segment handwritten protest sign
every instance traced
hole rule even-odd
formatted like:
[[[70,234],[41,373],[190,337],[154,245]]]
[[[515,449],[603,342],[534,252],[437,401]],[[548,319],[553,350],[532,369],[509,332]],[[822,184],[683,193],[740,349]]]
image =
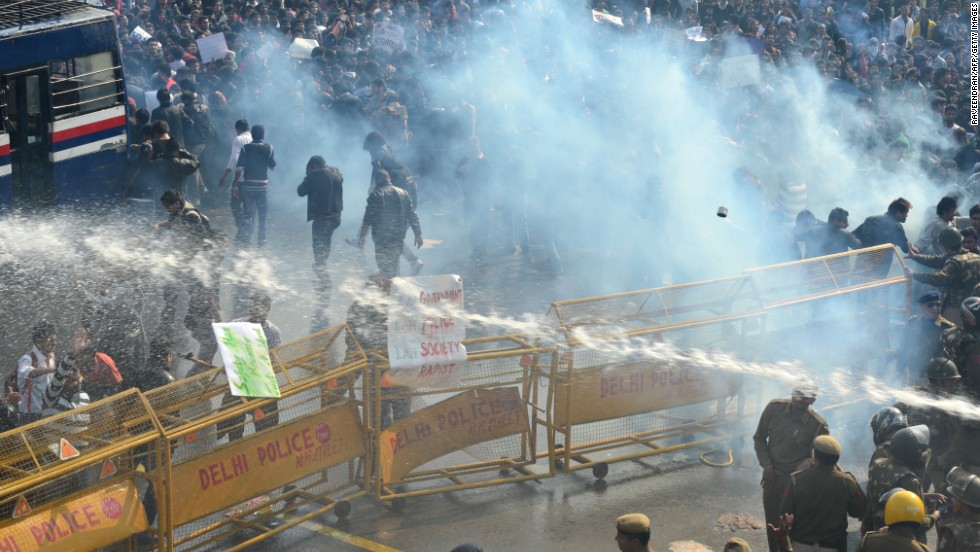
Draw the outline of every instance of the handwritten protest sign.
[[[268,345],[261,325],[243,322],[211,324],[218,343],[232,395],[237,396],[275,398],[280,397],[280,392],[269,354]]]
[[[198,49],[203,63],[207,63],[218,60],[224,59],[227,55],[229,51],[225,37],[223,32],[214,34],[197,39]]]
[[[457,386],[461,378],[461,372],[466,360],[466,348],[460,341],[465,338],[465,322],[462,318],[463,312],[463,292],[462,279],[457,275],[434,275],[434,276],[393,279],[390,294],[392,301],[388,319],[388,350],[391,369],[387,376],[396,384],[420,388],[448,388]]]
[[[381,21],[374,24],[372,46],[390,54],[401,51],[404,46],[404,30],[403,28],[388,21]]]

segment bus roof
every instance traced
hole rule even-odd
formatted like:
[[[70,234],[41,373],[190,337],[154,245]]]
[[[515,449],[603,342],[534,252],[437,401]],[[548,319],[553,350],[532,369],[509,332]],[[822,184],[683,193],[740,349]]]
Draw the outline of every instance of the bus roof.
[[[112,12],[97,8],[84,2],[76,0],[0,0],[0,40],[10,38],[20,34],[36,32],[48,29],[79,24],[91,21],[104,20],[113,16]]]

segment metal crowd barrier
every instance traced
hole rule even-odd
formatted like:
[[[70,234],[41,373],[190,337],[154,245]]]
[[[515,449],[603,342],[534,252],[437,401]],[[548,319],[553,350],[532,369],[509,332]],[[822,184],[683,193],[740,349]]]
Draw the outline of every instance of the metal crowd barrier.
[[[379,385],[373,390],[374,419],[383,421],[377,425],[378,476],[375,481],[376,497],[382,501],[390,501],[397,510],[407,497],[469,489],[549,477],[554,474],[552,466],[536,466],[537,427],[549,427],[551,415],[549,385],[543,391],[538,381],[539,364],[555,362],[554,348],[534,346],[520,336],[508,335],[464,340],[467,358],[461,382],[450,389],[426,389]],[[379,382],[388,366],[386,351],[369,351],[369,358]],[[394,422],[387,426],[382,409],[392,412],[386,417]]]
[[[887,361],[881,347],[909,310],[910,285],[895,247],[883,247],[751,270],[733,278],[554,303],[549,311],[555,333],[533,342],[518,334],[464,340],[468,356],[459,381],[440,389],[386,385],[387,351],[364,352],[346,325],[333,327],[269,351],[282,395],[278,400],[231,397],[223,369],[211,369],[145,394],[132,390],[0,435],[0,550],[72,550],[114,547],[131,549],[138,533],[162,550],[242,549],[328,511],[347,517],[351,501],[369,494],[398,508],[410,497],[551,477],[557,472],[590,469],[597,478],[606,477],[609,463],[704,446],[744,434],[744,422],[765,404],[758,377],[723,370],[691,351],[722,351],[738,359],[768,361],[799,359],[821,366],[846,361],[863,370],[882,370]],[[823,326],[833,328],[831,344],[807,331]]]
[[[342,394],[327,382],[343,379],[367,381],[365,356],[357,347],[347,352],[347,326],[334,327],[274,349],[271,355],[281,390],[280,399],[250,399],[230,396],[224,369],[210,370],[145,394],[163,429],[163,462],[160,467],[160,526],[164,535],[173,534],[171,546],[161,542],[161,549],[189,551],[216,547],[222,550],[240,550],[333,509],[343,518],[350,512],[350,501],[367,494],[371,474],[369,429],[361,421],[365,404],[353,392]],[[303,507],[303,514],[291,514]]]
[[[0,435],[0,550],[26,551],[91,550],[105,548],[126,549],[132,547],[136,535],[149,530],[158,538],[157,531],[150,528],[155,502],[146,492],[153,478],[148,468],[161,462],[159,425],[143,396],[133,389],[90,405],[49,417]]]
[[[907,315],[910,284],[904,273],[904,263],[893,246],[887,245],[837,255],[753,269],[731,278],[554,303],[548,312],[563,347],[555,373],[554,426],[549,433],[549,451],[539,451],[538,457],[554,457],[559,468],[569,471],[591,468],[595,477],[605,477],[610,463],[707,445],[745,432],[740,423],[750,413],[763,407],[760,382],[750,376],[717,370],[684,352],[689,350],[722,351],[743,360],[773,361],[799,359],[812,360],[814,366],[861,364],[861,370],[881,370],[887,361],[882,344],[888,342],[891,314]],[[811,330],[821,324],[838,330],[821,333],[834,340],[817,339]]]

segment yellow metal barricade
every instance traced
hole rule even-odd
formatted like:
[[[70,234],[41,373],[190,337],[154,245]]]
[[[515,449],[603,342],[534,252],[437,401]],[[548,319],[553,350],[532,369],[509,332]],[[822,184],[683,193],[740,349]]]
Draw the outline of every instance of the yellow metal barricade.
[[[282,395],[279,399],[251,399],[231,396],[223,368],[210,370],[145,394],[162,425],[165,438],[160,494],[167,496],[161,509],[161,527],[173,534],[173,550],[193,550],[216,547],[225,550],[239,550],[333,509],[342,517],[350,513],[349,501],[369,493],[371,447],[368,429],[362,422],[363,403],[348,384],[341,393],[335,381],[365,380],[366,358],[344,324],[286,344],[270,352]],[[282,516],[309,505],[300,516]]]
[[[0,549],[21,552],[109,549],[132,550],[136,534],[154,532],[151,516],[156,503],[152,494],[148,494],[147,466],[160,463],[159,426],[144,398],[134,389],[93,404],[49,417],[0,435]]]
[[[467,350],[467,363],[460,368],[462,376],[459,386],[443,389],[421,389],[388,385],[382,379],[388,365],[385,351],[369,351],[369,360],[381,384],[375,387],[373,420],[378,420],[378,473],[375,480],[377,497],[383,501],[395,500],[396,508],[408,497],[483,487],[553,476],[552,466],[534,465],[538,426],[551,426],[551,385],[541,389],[535,374],[552,372],[537,370],[537,364],[556,362],[555,348],[534,347],[520,336],[496,336],[462,341]]]
[[[735,359],[765,361],[796,360],[813,361],[812,366],[860,364],[864,370],[883,366],[889,328],[907,314],[909,282],[895,248],[889,245],[804,261],[754,269],[732,278],[554,303],[549,313],[562,346],[555,372],[554,426],[549,430],[549,449],[537,452],[539,457],[555,457],[560,468],[570,471],[591,468],[597,477],[605,477],[609,463],[726,441],[744,429],[741,421],[764,405],[760,393],[763,379],[740,373],[737,366],[717,367],[700,351],[718,351]],[[821,325],[837,329],[819,334],[834,337],[832,345],[814,335]],[[745,394],[747,386],[757,390]]]

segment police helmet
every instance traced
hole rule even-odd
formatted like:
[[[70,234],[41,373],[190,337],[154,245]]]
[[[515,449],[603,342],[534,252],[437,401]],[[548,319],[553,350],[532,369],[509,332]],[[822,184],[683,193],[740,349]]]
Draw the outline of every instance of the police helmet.
[[[980,477],[958,467],[954,467],[947,476],[946,480],[949,485],[947,489],[949,493],[962,502],[972,507],[980,508]]]
[[[936,357],[929,362],[926,375],[928,379],[933,380],[956,379],[962,378],[954,362],[944,357]]]
[[[980,298],[976,297],[967,297],[961,304],[961,314],[964,322],[968,322],[972,325],[977,325],[977,321],[980,320]]]
[[[962,236],[959,231],[951,227],[947,227],[942,230],[938,238],[939,243],[946,248],[955,249],[959,249],[962,243]]]
[[[929,447],[930,433],[927,425],[918,425],[899,430],[892,438],[890,447],[892,455],[909,463],[911,463],[920,458],[921,456]]]
[[[907,416],[895,407],[886,407],[877,411],[872,417],[870,421],[870,425],[873,433],[874,442],[877,446],[885,441],[888,435],[892,434],[897,431],[908,427]]]
[[[922,523],[925,515],[923,500],[917,495],[911,491],[903,490],[895,493],[886,503],[884,520],[886,525],[891,525],[904,522]]]

